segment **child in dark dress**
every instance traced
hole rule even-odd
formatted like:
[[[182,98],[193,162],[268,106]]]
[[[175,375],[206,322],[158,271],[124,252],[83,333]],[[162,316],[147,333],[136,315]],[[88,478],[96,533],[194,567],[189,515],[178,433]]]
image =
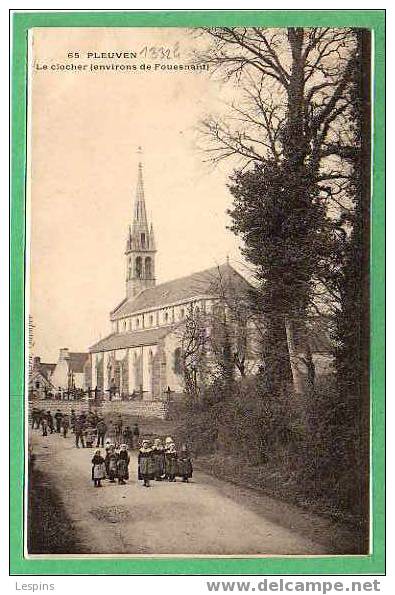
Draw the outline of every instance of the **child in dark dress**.
[[[124,486],[125,480],[129,480],[129,474],[128,467],[130,459],[127,449],[127,444],[122,444],[118,455],[117,468],[118,483]]]
[[[175,445],[171,437],[167,437],[165,443],[165,475],[166,479],[170,482],[176,482],[177,466],[177,453]]]
[[[182,481],[188,483],[188,480],[192,477],[193,469],[190,454],[187,445],[183,444],[179,453],[178,458],[178,475],[182,477]]]
[[[158,438],[154,440],[152,451],[153,449],[154,471],[154,479],[157,481],[161,481],[165,473],[165,452],[161,440]]]
[[[138,479],[143,481],[144,487],[150,487],[150,481],[153,477],[155,469],[154,468],[153,451],[148,440],[143,440],[142,445],[139,451],[138,458]]]
[[[99,451],[98,449],[92,459],[92,479],[94,483],[94,487],[102,487],[101,480],[104,479],[106,474],[105,469],[105,464],[104,459],[101,455],[100,449]]]
[[[109,480],[111,483],[115,483],[115,479],[117,475],[117,471],[118,455],[115,450],[114,446],[110,446],[106,458],[106,467]]]

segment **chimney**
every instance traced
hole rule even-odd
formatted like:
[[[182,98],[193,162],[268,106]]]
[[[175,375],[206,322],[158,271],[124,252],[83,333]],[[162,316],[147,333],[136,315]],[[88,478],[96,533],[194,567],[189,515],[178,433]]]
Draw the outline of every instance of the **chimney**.
[[[59,361],[65,360],[69,359],[70,355],[69,354],[69,349],[67,348],[61,348],[59,352]]]
[[[33,359],[33,368],[35,368],[39,367],[41,362],[41,358],[39,356],[35,356]]]

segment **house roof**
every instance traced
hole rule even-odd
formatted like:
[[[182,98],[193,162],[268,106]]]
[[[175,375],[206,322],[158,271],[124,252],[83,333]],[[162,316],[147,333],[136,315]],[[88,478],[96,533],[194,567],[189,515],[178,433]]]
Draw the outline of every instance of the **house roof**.
[[[69,360],[69,366],[70,370],[76,373],[81,373],[84,371],[84,367],[89,357],[89,354],[85,352],[70,352],[68,360]]]
[[[42,375],[46,378],[47,378],[47,380],[54,370],[57,364],[53,363],[44,363],[40,362],[39,366],[39,370]]]
[[[158,328],[127,332],[119,333],[112,333],[89,348],[89,351],[95,353],[105,351],[110,351],[114,350],[140,346],[153,345],[168,334],[174,329],[174,325],[163,328]]]
[[[111,319],[114,320],[125,317],[137,312],[163,307],[167,305],[190,300],[204,295],[216,297],[228,289],[234,292],[245,291],[250,288],[249,283],[229,264],[227,263],[222,265],[208,269],[146,289],[133,298],[125,299],[111,312]]]
[[[35,367],[37,368],[33,368],[33,369],[29,375],[29,385],[32,386],[36,382],[38,377],[43,381],[45,386],[49,387],[53,387],[53,386],[50,380],[46,374],[44,373],[42,369]],[[51,365],[56,365],[54,364],[48,364]]]

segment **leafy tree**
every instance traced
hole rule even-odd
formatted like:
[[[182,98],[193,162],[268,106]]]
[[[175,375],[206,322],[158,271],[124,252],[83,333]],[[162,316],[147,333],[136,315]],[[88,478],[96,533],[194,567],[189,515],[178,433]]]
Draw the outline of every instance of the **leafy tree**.
[[[343,187],[350,177],[349,156],[355,154],[352,138],[352,109],[350,94],[356,57],[356,36],[353,30],[324,28],[310,29],[294,28],[273,30],[254,28],[214,28],[203,31],[211,42],[206,50],[200,53],[200,60],[210,64],[215,73],[238,83],[239,89],[226,117],[207,117],[203,124],[203,135],[207,142],[205,150],[212,161],[238,156],[244,165],[234,175],[230,188],[236,202],[231,212],[233,230],[244,238],[246,258],[255,265],[261,290],[261,305],[267,321],[266,339],[263,346],[263,364],[267,387],[284,390],[290,366],[296,393],[302,393],[305,389],[301,372],[301,363],[313,381],[314,374],[311,354],[307,346],[303,357],[299,357],[299,345],[305,334],[304,324],[312,306],[317,307],[316,291],[321,289],[315,274],[328,254],[328,239],[333,241],[333,220],[342,210],[347,197]]]

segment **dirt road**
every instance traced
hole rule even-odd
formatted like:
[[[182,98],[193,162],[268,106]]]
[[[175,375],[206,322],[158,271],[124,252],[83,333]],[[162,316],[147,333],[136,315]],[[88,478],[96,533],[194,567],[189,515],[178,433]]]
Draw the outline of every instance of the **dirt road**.
[[[281,509],[273,511],[276,502],[249,490],[237,488],[228,483],[216,480],[202,473],[196,472],[191,483],[152,482],[152,488],[146,489],[137,480],[137,456],[132,452],[130,467],[130,481],[124,486],[103,481],[104,487],[98,490],[93,487],[90,478],[93,449],[75,449],[72,435],[66,439],[59,435],[54,435],[43,438],[38,431],[32,431],[31,442],[36,459],[35,465],[59,491],[66,511],[77,531],[81,553],[118,554],[191,554],[224,555],[307,554],[313,555],[332,553],[333,547],[320,544],[303,534],[303,522],[296,518],[294,522],[288,518],[292,511]],[[272,518],[282,518],[282,522],[274,522]]]

